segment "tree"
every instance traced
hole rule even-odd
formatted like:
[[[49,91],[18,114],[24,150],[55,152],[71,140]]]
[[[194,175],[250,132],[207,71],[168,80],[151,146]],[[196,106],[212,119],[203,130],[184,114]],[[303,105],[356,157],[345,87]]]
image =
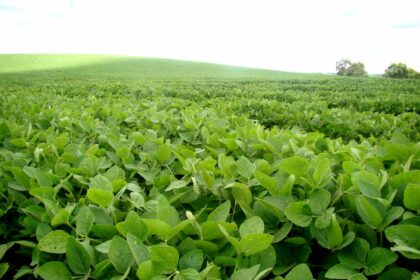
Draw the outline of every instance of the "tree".
[[[353,63],[348,59],[342,59],[336,63],[336,65],[337,75],[348,76],[365,76],[368,74],[366,73],[364,64],[361,62],[357,62]]]
[[[418,72],[412,68],[408,68],[408,73],[407,77],[410,79],[420,79],[420,72]]]
[[[393,63],[385,70],[384,77],[395,78],[408,78],[408,75],[409,71],[407,65],[402,63]]]

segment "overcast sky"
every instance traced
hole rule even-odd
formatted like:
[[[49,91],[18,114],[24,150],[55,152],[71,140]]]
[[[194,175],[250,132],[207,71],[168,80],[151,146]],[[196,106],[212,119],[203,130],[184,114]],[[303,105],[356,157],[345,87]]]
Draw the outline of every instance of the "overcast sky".
[[[368,73],[382,73],[391,62],[403,62],[420,72],[420,0],[325,0],[253,0],[146,0],[0,0],[0,53],[93,53],[135,55],[192,60],[302,72],[335,72],[335,61],[343,58],[364,62]]]

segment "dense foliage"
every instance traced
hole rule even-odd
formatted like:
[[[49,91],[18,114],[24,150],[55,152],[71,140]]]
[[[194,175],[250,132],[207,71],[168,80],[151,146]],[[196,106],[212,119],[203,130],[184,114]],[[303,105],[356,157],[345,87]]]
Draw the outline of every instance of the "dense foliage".
[[[336,64],[337,75],[344,76],[349,76],[360,77],[365,76],[368,74],[366,73],[364,64],[361,62],[351,62],[350,60],[346,59],[342,59],[336,63]]]
[[[405,78],[416,79],[420,79],[420,73],[416,72],[413,68],[408,68],[406,64],[400,63],[393,63],[385,70],[384,77],[395,78]]]
[[[108,79],[79,79],[69,77],[63,80],[9,76],[0,84],[0,275],[5,278],[78,279],[237,279],[246,280],[269,279],[419,279],[420,255],[420,148],[419,125],[420,83],[408,80],[394,81],[379,78],[347,79],[326,76],[306,79],[225,79],[113,81]]]

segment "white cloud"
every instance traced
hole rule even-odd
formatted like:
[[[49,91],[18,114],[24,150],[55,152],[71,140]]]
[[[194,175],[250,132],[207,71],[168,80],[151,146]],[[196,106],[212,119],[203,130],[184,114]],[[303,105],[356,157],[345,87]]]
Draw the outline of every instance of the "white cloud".
[[[368,71],[374,73],[382,72],[390,63],[401,61],[420,71],[420,42],[417,38],[420,28],[411,24],[419,22],[420,16],[416,13],[418,4],[411,0],[391,1],[334,0],[318,1],[304,0],[290,1],[261,0],[257,1],[187,0],[171,1],[157,0],[151,1],[117,0],[78,0],[70,1],[48,0],[33,1],[29,0],[0,1],[0,29],[2,36],[0,52],[32,52],[107,53],[176,58],[295,71],[316,72],[331,72],[335,70],[335,61],[343,57],[364,62]],[[2,9],[2,4],[16,9]]]

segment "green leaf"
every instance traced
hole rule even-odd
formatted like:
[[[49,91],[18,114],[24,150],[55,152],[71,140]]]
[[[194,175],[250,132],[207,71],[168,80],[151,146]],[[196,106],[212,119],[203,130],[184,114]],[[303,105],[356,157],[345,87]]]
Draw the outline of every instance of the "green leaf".
[[[156,219],[142,219],[143,222],[147,225],[148,231],[148,236],[154,235],[159,237],[160,239],[165,240],[167,239],[172,230],[171,226],[167,223],[163,221]]]
[[[331,176],[331,172],[330,163],[327,157],[320,157],[320,156],[316,158],[312,164],[313,164],[314,168],[313,178],[316,183],[317,181],[318,186],[321,186],[330,179]]]
[[[311,193],[309,195],[309,205],[313,214],[321,215],[325,212],[329,205],[331,200],[331,195],[327,190],[321,189],[316,189]]]
[[[130,211],[127,215],[125,221],[125,227],[128,233],[132,234],[140,240],[144,241],[147,235],[148,231],[147,225],[142,221],[142,220],[134,211]]]
[[[393,252],[385,248],[377,247],[371,250],[368,254],[367,259],[367,267],[365,270],[365,274],[368,275],[374,275],[378,274],[383,271],[385,267],[393,263],[397,260],[398,256]]]
[[[201,250],[193,250],[188,252],[182,256],[179,262],[179,268],[182,269],[186,269],[191,268],[197,271],[200,271],[203,263],[204,262],[204,258],[203,251]]]
[[[91,260],[89,255],[85,248],[76,240],[72,237],[68,237],[67,241],[66,250],[67,263],[72,271],[77,274],[84,274],[84,275],[88,274],[90,270]]]
[[[194,269],[190,268],[186,269],[184,269],[179,272],[174,278],[174,280],[195,280],[200,279],[200,273]]]
[[[376,228],[382,223],[384,214],[379,211],[378,207],[375,207],[372,200],[369,200],[365,197],[360,195],[355,199],[357,212],[362,219],[364,223],[373,228]]]
[[[76,217],[76,231],[77,235],[82,236],[87,236],[91,230],[93,226],[95,219],[95,217],[87,206],[83,206],[79,211]]]
[[[395,207],[391,207],[386,213],[381,224],[380,229],[384,229],[395,220],[399,218],[403,215],[404,211],[404,210],[402,207],[398,206],[393,206]]]
[[[253,197],[251,191],[250,191],[248,186],[244,184],[235,182],[235,183],[232,184],[225,187],[225,188],[232,187],[232,194],[234,198],[237,202],[242,202],[248,205],[252,203]]]
[[[365,240],[360,238],[356,238],[350,245],[339,251],[338,250],[337,256],[341,263],[346,264],[356,269],[360,269],[366,267],[366,261],[367,255],[370,249],[369,243]]]
[[[94,203],[98,204],[100,206],[105,207],[109,207],[111,204],[113,200],[114,196],[112,192],[110,191],[106,191],[101,189],[95,188],[90,188],[87,193],[87,197]]]
[[[335,279],[348,279],[357,273],[356,269],[355,269],[351,266],[347,264],[343,264],[341,263],[336,265],[335,265],[328,270],[325,275],[326,278]]]
[[[259,171],[256,171],[255,170],[254,175],[257,180],[269,193],[273,195],[277,195],[278,193],[277,181],[276,179],[265,174]]]
[[[289,220],[295,224],[302,227],[306,227],[309,226],[312,220],[312,213],[309,206],[307,202],[301,201],[297,201],[299,202],[294,202],[289,204],[285,210],[284,212],[288,220]]]
[[[273,240],[272,243],[276,243],[281,241],[282,240],[287,237],[287,236],[290,232],[293,226],[293,224],[289,222],[287,222],[283,224],[279,230],[277,230],[273,236]]]
[[[207,220],[208,221],[221,222],[225,222],[227,219],[229,215],[231,204],[229,200],[226,201],[217,207],[208,215]]]
[[[9,268],[9,264],[7,263],[0,263],[0,279],[2,279],[2,278],[6,273]],[[16,279],[15,277],[14,279]]]
[[[113,187],[112,183],[106,176],[99,174],[92,178],[91,180],[89,188],[99,189],[104,191],[111,192],[113,191]]]
[[[315,226],[311,226],[311,233],[317,240],[320,245],[328,249],[331,249],[339,247],[343,242],[344,238],[343,239],[343,234],[340,226],[336,218],[335,214],[332,214],[331,218],[331,222],[328,227],[321,229],[316,228]]]
[[[53,183],[52,181],[44,171],[40,169],[36,168],[35,170],[34,168],[34,175],[40,187],[52,187]]]
[[[127,242],[137,264],[139,265],[144,262],[148,260],[150,257],[149,250],[147,246],[143,244],[142,240],[139,239],[135,236],[129,233],[127,235]]]
[[[173,247],[165,245],[156,245],[149,247],[150,251],[150,258],[153,263],[154,269],[162,273],[170,273],[176,270],[178,265],[179,255],[177,249]]]
[[[157,200],[157,218],[171,225],[171,226],[175,226],[179,221],[179,215],[175,207],[171,206],[169,202],[165,196],[161,195],[160,195]]]
[[[150,260],[144,262],[139,265],[136,273],[137,277],[142,280],[148,280],[152,279],[155,275],[159,274],[159,273],[155,271],[154,265],[152,261]]]
[[[6,244],[1,244],[0,247],[0,260],[1,260],[9,248],[10,247]]]
[[[159,146],[156,152],[156,157],[160,163],[165,163],[169,161],[171,157],[171,146],[168,144],[163,144]]]
[[[393,250],[398,251],[406,257],[412,259],[420,259],[420,238],[418,238],[420,235],[420,226],[412,225],[394,225],[396,226],[391,226],[385,229],[385,235],[389,241],[396,243],[398,246],[391,248]]]
[[[404,191],[404,206],[409,209],[419,212],[420,212],[420,185],[411,183],[406,186],[406,187]]]
[[[268,248],[273,240],[273,236],[268,234],[262,233],[251,233],[253,234],[249,234],[244,237],[239,241],[239,245],[241,252],[245,254],[247,256],[249,256],[264,250]]]
[[[411,280],[411,272],[408,270],[404,268],[395,267],[397,268],[392,268],[381,274],[377,279],[380,280],[396,280],[394,279],[403,280]]]
[[[250,268],[244,268],[234,271],[234,272],[231,277],[230,280],[253,280],[259,271],[260,265],[256,265]]]
[[[177,189],[179,189],[183,188],[189,184],[189,182],[188,181],[180,180],[176,180],[178,181],[173,181],[165,190],[165,191],[169,191]]]
[[[51,219],[51,225],[54,227],[58,227],[56,226],[62,225],[67,223],[70,216],[70,212],[66,209],[60,209],[56,215]]]
[[[236,163],[237,166],[237,170],[240,175],[248,179],[249,180],[253,174],[255,172],[256,168],[255,164],[251,162],[248,158],[242,156]]]
[[[296,176],[298,178],[302,176],[306,173],[308,165],[308,164],[307,160],[301,157],[297,156],[293,156],[293,157],[286,158],[281,161],[278,166],[284,171],[288,173],[288,174],[292,174]]]
[[[264,224],[263,220],[259,217],[258,216],[254,216],[248,219],[240,225],[239,232],[242,238],[250,234],[257,233],[263,233],[264,231]]]
[[[54,261],[46,263],[45,264],[41,266],[36,270],[39,275],[45,280],[71,280],[72,276],[70,272],[64,263],[57,261]]]
[[[367,279],[362,273],[358,273],[356,274],[355,274],[349,277],[348,280],[367,280]]]
[[[288,275],[284,278],[287,280],[313,280],[313,276],[307,264],[300,264],[296,266],[287,274]]]
[[[379,197],[381,196],[380,191],[380,181],[379,177],[374,174],[371,173],[366,171],[359,171],[361,172],[353,173],[352,176],[352,181],[355,186],[358,187],[361,192],[364,196],[371,197]]]
[[[111,243],[109,249],[109,253],[108,255],[111,262],[115,268],[118,272],[123,273],[130,267],[133,262],[133,256],[131,252],[130,248],[126,240],[118,236],[114,236],[111,241]]]
[[[39,241],[38,248],[42,251],[50,253],[61,254],[66,252],[67,241],[69,236],[67,233],[61,230],[57,230],[48,233]]]

